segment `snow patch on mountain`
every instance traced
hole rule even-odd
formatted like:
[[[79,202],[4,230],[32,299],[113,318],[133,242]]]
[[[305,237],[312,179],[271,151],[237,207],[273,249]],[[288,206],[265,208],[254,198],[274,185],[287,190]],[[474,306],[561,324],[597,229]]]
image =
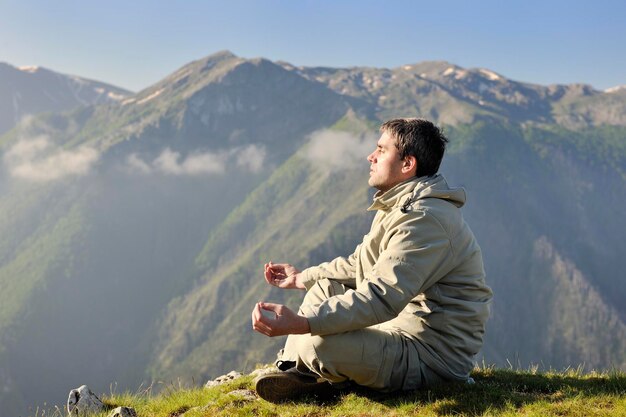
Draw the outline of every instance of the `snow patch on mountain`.
[[[454,67],[449,67],[441,74],[444,76],[448,76],[454,73],[455,71]]]
[[[126,99],[121,102],[121,105],[127,105],[136,102],[137,100],[138,99],[132,97],[127,99]]]
[[[22,66],[17,68],[19,69],[19,70],[24,72],[33,73],[37,72],[40,68],[39,66]]]
[[[467,70],[462,69],[458,69],[454,67],[449,67],[441,74],[444,76],[454,76],[454,78],[458,80],[463,78],[467,76],[468,72]]]
[[[155,92],[144,98],[138,101],[137,100],[137,104],[143,104],[159,96],[164,90],[165,89],[160,89]]]
[[[120,101],[126,98],[126,95],[122,94],[120,94],[109,91],[107,94],[107,97],[115,101]]]
[[[503,77],[492,71],[485,69],[479,69],[478,71],[487,78],[492,81],[497,81],[503,79]]]
[[[620,86],[615,86],[604,90],[605,93],[615,93],[624,90],[626,90],[626,85],[618,85]]]

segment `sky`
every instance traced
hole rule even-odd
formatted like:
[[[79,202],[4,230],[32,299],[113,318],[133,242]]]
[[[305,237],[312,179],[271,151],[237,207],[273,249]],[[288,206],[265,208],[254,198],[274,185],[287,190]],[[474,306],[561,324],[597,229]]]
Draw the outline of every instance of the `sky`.
[[[135,91],[148,87],[189,62],[222,50],[228,50],[244,58],[261,57],[289,62],[295,65],[343,67],[366,66],[391,68],[428,60],[444,60],[466,68],[487,68],[515,80],[540,84],[587,83],[600,90],[626,83],[626,2],[595,0],[459,1],[347,0],[234,0],[212,1],[110,0],[103,2],[76,0],[39,1],[29,0],[0,0],[0,61],[16,66],[38,65],[60,72],[106,82]]]

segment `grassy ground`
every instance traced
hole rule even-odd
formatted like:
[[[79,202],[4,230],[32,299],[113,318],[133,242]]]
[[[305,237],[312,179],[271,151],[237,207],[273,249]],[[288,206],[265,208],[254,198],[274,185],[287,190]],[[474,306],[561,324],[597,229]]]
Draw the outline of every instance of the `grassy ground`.
[[[334,417],[347,416],[528,416],[626,416],[626,374],[622,372],[583,374],[577,371],[557,372],[516,371],[487,368],[474,371],[475,384],[449,384],[402,394],[382,395],[366,391],[354,391],[341,394],[332,402],[321,404],[309,399],[282,405],[275,405],[260,399],[246,400],[228,393],[237,389],[253,389],[252,377],[245,376],[222,386],[207,388],[184,389],[171,386],[166,388],[159,394],[152,394],[150,390],[139,393],[113,394],[102,398],[110,409],[121,405],[134,407],[139,417],[272,416],[330,416]],[[45,416],[65,415],[59,411]],[[107,417],[107,411],[97,416]]]

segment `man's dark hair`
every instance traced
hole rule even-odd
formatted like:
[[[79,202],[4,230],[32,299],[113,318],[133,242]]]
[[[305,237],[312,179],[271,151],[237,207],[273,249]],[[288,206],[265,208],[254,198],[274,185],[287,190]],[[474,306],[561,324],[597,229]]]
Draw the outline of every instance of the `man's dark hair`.
[[[380,127],[380,132],[386,132],[396,139],[396,146],[400,154],[400,160],[410,155],[415,157],[417,161],[416,177],[436,175],[445,151],[446,144],[448,140],[439,128],[429,121],[424,119],[412,118],[404,118],[399,119],[393,119],[386,122]]]

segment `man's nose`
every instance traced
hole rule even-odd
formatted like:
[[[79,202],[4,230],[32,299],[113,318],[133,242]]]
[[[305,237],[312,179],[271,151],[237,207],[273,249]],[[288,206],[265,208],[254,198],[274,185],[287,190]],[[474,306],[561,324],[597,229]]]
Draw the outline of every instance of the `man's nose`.
[[[374,156],[375,152],[372,152],[369,156],[368,154],[367,160],[371,163],[375,162],[374,161]]]

